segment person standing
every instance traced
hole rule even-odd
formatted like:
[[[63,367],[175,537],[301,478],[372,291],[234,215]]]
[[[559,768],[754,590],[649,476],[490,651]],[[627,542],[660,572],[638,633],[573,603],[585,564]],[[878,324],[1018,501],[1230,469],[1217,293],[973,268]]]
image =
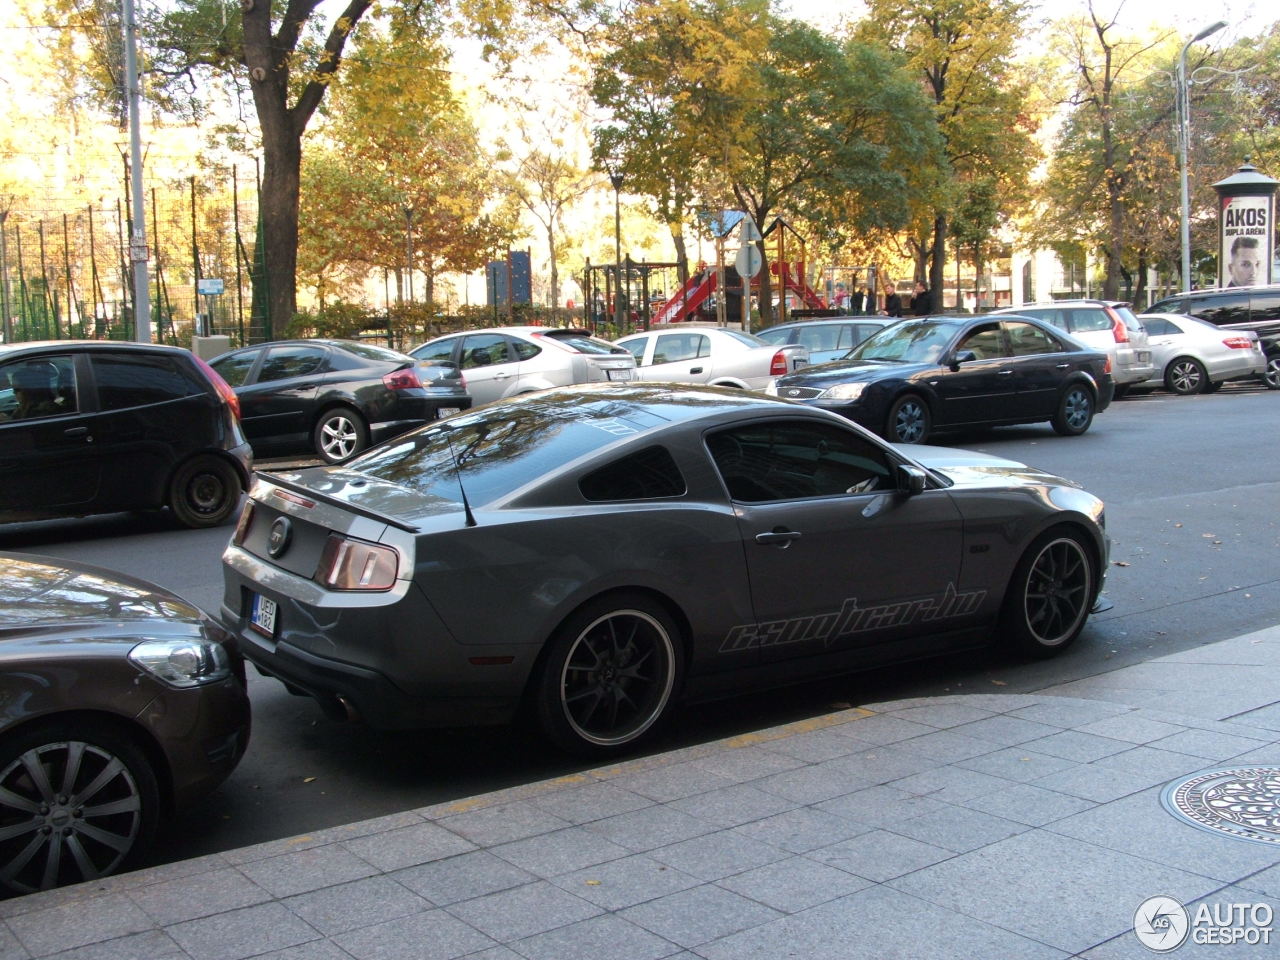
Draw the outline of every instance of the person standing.
[[[849,300],[849,313],[852,315],[862,315],[864,308],[864,291],[856,285],[852,289]]]
[[[910,311],[912,316],[922,317],[930,315],[933,311],[932,296],[926,285],[921,281],[916,281],[914,294],[910,302]]]
[[[893,317],[902,317],[902,307],[901,300],[894,286],[887,286],[884,307],[886,315]]]

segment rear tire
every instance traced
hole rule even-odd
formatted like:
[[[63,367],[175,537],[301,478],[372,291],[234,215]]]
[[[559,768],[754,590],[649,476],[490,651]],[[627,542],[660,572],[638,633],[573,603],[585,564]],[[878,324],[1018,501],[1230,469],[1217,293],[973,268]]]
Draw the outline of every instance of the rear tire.
[[[895,400],[886,419],[885,436],[890,442],[923,444],[928,441],[931,431],[931,415],[927,404],[919,395],[907,394]]]
[[[1166,366],[1164,377],[1165,388],[1170,392],[1182,396],[1198,394],[1204,392],[1208,379],[1207,371],[1199,361],[1190,357],[1177,357]]]
[[[328,410],[321,416],[313,431],[313,445],[319,457],[329,464],[336,464],[351,458],[368,446],[369,438],[368,427],[359,413],[345,406]]]
[[[168,504],[176,520],[187,528],[207,528],[223,524],[237,508],[243,489],[240,474],[231,464],[219,457],[206,454],[191,459],[180,466],[171,479]]]
[[[1266,359],[1266,367],[1263,377],[1264,382],[1268,388],[1273,390],[1280,389],[1280,355],[1269,355]]]
[[[1094,414],[1095,406],[1093,393],[1089,388],[1081,384],[1072,384],[1064,392],[1060,398],[1057,411],[1051,421],[1054,431],[1060,435],[1069,436],[1077,436],[1086,432],[1090,427]]]
[[[26,729],[0,744],[0,873],[0,893],[23,894],[109,875],[137,862],[152,840],[159,810],[158,780],[142,749],[132,739],[112,727],[88,720],[51,720]]]
[[[1010,582],[1002,610],[999,631],[1003,642],[1019,652],[1038,659],[1055,656],[1075,641],[1086,622],[1097,588],[1098,574],[1092,553],[1079,534],[1063,528],[1046,531],[1035,540],[1020,559]]]

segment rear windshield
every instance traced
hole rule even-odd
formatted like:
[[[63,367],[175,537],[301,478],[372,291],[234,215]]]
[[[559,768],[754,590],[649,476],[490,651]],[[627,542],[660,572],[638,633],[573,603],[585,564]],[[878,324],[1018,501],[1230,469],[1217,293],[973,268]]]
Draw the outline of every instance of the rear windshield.
[[[610,354],[629,353],[626,349],[578,331],[568,330],[547,330],[535,335],[551,338],[584,354]]]
[[[342,348],[363,359],[389,361],[399,363],[407,362],[413,359],[404,354],[385,348],[374,345],[348,341],[343,341]]]
[[[502,404],[500,410],[485,409],[453,417],[445,424],[433,425],[375,449],[349,463],[351,467],[369,475],[439,498],[459,501],[459,478],[472,504],[490,503],[590,452],[597,450],[615,440],[641,433],[664,420],[633,408],[586,402],[574,405],[531,397]]]

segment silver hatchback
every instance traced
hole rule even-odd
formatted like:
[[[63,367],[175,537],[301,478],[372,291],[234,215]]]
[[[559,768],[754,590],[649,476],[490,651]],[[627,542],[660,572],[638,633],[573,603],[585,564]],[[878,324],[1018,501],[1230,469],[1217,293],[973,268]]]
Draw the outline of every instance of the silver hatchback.
[[[1116,397],[1122,396],[1129,387],[1150,380],[1157,372],[1153,361],[1146,331],[1126,302],[1079,299],[1030,304],[994,311],[1003,314],[1014,314],[1036,318],[1050,323],[1085,345],[1110,355]]]

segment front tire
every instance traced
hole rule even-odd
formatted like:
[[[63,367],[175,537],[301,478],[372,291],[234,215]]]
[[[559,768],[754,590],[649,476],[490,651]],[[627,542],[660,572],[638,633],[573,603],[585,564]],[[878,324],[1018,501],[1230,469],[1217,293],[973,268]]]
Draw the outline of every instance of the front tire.
[[[1266,367],[1263,377],[1264,382],[1268,388],[1273,390],[1280,389],[1280,355],[1269,355],[1266,359]]]
[[[154,833],[159,805],[158,781],[143,751],[128,737],[109,726],[87,721],[50,721],[25,730],[0,746],[0,891],[13,896],[103,877],[135,863],[146,849]]]
[[[1168,364],[1165,371],[1164,382],[1167,390],[1178,395],[1193,395],[1205,392],[1208,381],[1207,371],[1199,361],[1190,357],[1178,357]]]
[[[238,504],[243,489],[240,474],[229,462],[213,455],[204,455],[193,458],[181,465],[171,480],[168,504],[178,522],[187,528],[206,528],[221,525],[231,516]]]
[[[916,394],[907,394],[897,399],[892,406],[886,419],[885,436],[890,442],[901,443],[927,443],[931,432],[931,417],[927,403]]]
[[[588,603],[565,622],[550,641],[538,683],[535,704],[538,721],[544,733],[559,747],[578,756],[597,758],[623,752],[656,731],[667,716],[678,691],[682,670],[678,631],[667,612],[651,600],[638,595],[613,594]]]
[[[1080,384],[1073,384],[1066,389],[1060,398],[1058,408],[1051,422],[1054,431],[1060,435],[1069,436],[1077,436],[1086,432],[1090,427],[1094,414],[1095,406],[1093,392],[1087,387]]]
[[[369,440],[368,428],[363,418],[356,411],[346,408],[335,408],[325,412],[315,426],[313,433],[313,445],[318,455],[329,464],[341,463],[367,448]]]
[[[1077,638],[1085,623],[1097,589],[1098,574],[1092,553],[1079,534],[1062,529],[1048,531],[1033,542],[1018,563],[1008,588],[1001,615],[1000,634],[1005,643],[1019,652],[1037,658],[1048,658],[1063,651]]]

